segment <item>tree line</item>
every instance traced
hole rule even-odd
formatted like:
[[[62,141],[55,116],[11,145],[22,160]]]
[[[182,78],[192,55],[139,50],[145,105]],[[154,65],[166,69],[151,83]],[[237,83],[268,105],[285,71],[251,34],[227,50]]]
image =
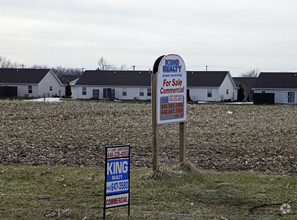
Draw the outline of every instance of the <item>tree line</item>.
[[[57,76],[70,75],[82,75],[83,71],[83,68],[66,68],[61,66],[49,68],[48,66],[44,65],[34,65],[30,67],[27,67],[26,65],[13,62],[6,58],[2,56],[0,56],[0,68],[22,68],[43,69],[50,69],[54,71],[54,72]],[[97,70],[126,70],[131,69],[124,65],[124,64],[119,67],[115,65],[108,62],[107,61],[104,57],[101,57],[98,61],[98,66]],[[259,69],[254,69],[249,71],[248,71],[239,75],[242,77],[257,77],[259,74]],[[135,66],[132,66],[133,69],[135,69]]]

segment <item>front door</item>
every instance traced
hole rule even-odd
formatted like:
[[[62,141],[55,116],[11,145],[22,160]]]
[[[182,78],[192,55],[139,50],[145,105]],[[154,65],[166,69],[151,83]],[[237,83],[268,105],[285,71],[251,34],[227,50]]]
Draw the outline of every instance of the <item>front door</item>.
[[[99,89],[93,89],[93,99],[99,99]]]
[[[103,99],[107,99],[108,97],[108,88],[103,88]]]

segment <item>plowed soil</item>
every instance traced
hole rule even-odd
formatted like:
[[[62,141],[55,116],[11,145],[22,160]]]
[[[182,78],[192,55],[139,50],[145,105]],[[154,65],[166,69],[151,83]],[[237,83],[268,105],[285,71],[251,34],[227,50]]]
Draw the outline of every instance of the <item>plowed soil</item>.
[[[131,163],[133,167],[152,167],[152,150],[151,105],[147,103],[135,103],[88,101],[67,101],[56,103],[13,101],[1,100],[0,105],[0,163],[7,164],[49,165],[82,166],[104,166],[105,152],[105,146],[122,145],[128,145],[132,146]],[[280,173],[297,173],[297,105],[274,105],[268,106],[246,105],[200,104],[188,104],[186,131],[186,157],[199,169],[207,169],[243,171],[270,171]],[[179,124],[160,125],[160,164],[173,165],[177,163],[179,155]]]

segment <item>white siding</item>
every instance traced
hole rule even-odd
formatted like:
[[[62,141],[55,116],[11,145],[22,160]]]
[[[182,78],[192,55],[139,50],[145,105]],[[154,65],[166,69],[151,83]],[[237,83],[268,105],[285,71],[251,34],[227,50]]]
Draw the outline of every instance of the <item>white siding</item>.
[[[38,86],[35,84],[31,84],[25,85],[27,84],[1,84],[1,86],[6,86],[17,87],[17,96],[20,97],[37,97],[38,95]],[[32,86],[32,93],[29,93],[28,88],[28,86]]]
[[[220,99],[219,92],[219,88],[213,87],[214,88],[208,87],[201,88],[197,87],[188,87],[188,88],[190,91],[190,96],[193,101],[221,101]],[[212,90],[212,97],[207,97],[208,91],[210,89]]]
[[[289,104],[287,98],[287,93],[290,92],[295,92],[295,98],[294,103],[289,103],[292,104],[297,104],[297,89],[285,89],[281,90],[265,89],[256,89],[255,88],[254,93],[263,93],[261,92],[270,93],[274,93],[275,95],[275,96],[274,100],[275,104]]]
[[[151,98],[152,97],[147,95],[148,87],[117,87],[119,88],[115,88],[116,97],[117,99],[126,100],[135,100],[133,99],[142,100],[150,100]],[[123,88],[127,89],[125,90],[127,94],[126,96],[123,96]],[[140,96],[140,92],[143,92],[143,96]]]
[[[89,99],[93,98],[93,91],[94,89],[98,90],[99,88],[99,99],[104,99],[103,94],[104,88],[109,89],[107,88],[115,89],[115,97],[116,99],[125,100],[132,100],[136,99],[141,100],[150,100],[151,98],[152,97],[147,95],[147,91],[150,87],[124,87],[104,86],[81,86],[75,85],[77,86],[72,86],[72,97],[82,99]],[[86,87],[86,95],[82,94],[83,87]],[[127,89],[125,90],[127,95],[123,97],[123,88]],[[140,92],[142,88],[145,96],[140,96]]]
[[[221,101],[228,100],[230,100],[229,99],[233,101],[233,100],[237,100],[237,90],[234,83],[233,84],[231,80],[229,75],[230,74],[226,75],[226,76],[219,89],[219,93],[220,99]],[[227,95],[227,91],[228,89],[228,93]]]
[[[45,76],[40,82],[38,86],[38,96],[42,97],[59,96],[65,96],[65,86],[62,86],[52,71],[49,71]],[[50,91],[50,86],[53,89],[51,90]]]

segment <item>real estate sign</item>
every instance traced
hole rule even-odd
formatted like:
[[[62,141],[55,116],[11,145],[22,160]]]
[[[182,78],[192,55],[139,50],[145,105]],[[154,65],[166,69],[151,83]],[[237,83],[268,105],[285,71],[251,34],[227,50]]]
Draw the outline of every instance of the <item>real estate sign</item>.
[[[182,58],[179,55],[172,54],[163,56],[159,62],[158,67],[156,82],[156,119],[158,125],[165,124],[169,123],[182,122],[186,121],[186,114],[187,92],[187,76],[186,71],[185,64]]]
[[[104,219],[105,217],[105,209],[120,206],[129,205],[130,171],[130,146],[116,146],[112,147],[106,147],[105,174],[105,181],[104,212]]]

